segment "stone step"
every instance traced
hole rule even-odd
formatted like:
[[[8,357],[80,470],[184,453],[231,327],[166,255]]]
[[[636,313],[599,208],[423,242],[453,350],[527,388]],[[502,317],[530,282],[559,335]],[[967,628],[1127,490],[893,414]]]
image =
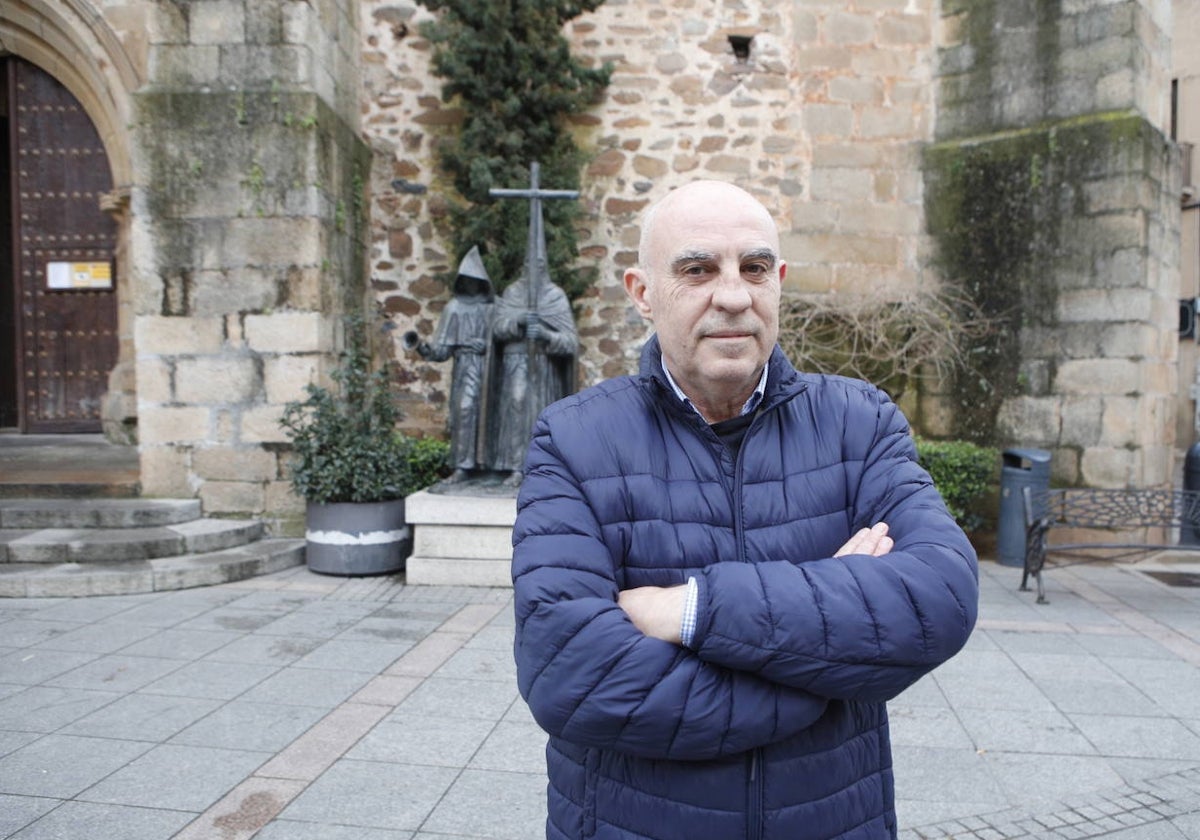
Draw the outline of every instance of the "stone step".
[[[168,526],[199,519],[201,515],[200,501],[193,499],[84,499],[22,498],[18,499],[0,499],[0,529],[35,529],[126,528]]]
[[[283,570],[304,563],[304,543],[303,539],[267,539],[225,550],[133,561],[43,564],[8,563],[0,565],[0,597],[74,597],[147,593],[228,583]]]
[[[66,482],[55,482],[20,480],[9,480],[0,480],[0,499],[45,498],[76,499],[119,498],[124,499],[137,497],[140,490],[140,482],[135,478],[124,480],[111,480],[91,482],[78,481]]]
[[[57,528],[0,530],[0,563],[19,564],[46,564],[138,561],[191,554],[208,553],[251,543],[263,536],[264,526],[260,521],[250,520],[197,519],[161,527],[117,528]]]

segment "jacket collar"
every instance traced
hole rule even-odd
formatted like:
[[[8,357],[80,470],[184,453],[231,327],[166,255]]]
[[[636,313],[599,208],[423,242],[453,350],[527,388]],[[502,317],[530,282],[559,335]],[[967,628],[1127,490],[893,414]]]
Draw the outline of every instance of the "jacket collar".
[[[767,383],[760,409],[768,409],[794,396],[804,390],[805,386],[803,379],[777,344],[769,357]],[[642,349],[639,366],[641,378],[652,381],[674,399],[674,391],[663,372],[661,348],[657,334],[653,334]]]

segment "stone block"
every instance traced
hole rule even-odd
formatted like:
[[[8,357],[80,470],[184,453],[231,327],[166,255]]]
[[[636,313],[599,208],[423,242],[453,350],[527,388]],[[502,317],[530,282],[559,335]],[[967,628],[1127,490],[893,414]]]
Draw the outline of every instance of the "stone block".
[[[408,585],[506,587],[512,584],[510,560],[430,557],[414,554],[406,559],[405,580]]]
[[[790,238],[800,259],[805,262],[848,263],[895,266],[900,248],[895,238],[852,234],[797,234]]]
[[[241,412],[240,421],[240,434],[238,438],[241,443],[282,443],[288,440],[279,422],[283,409],[282,405],[266,405],[247,409]]]
[[[1105,397],[1097,396],[1067,397],[1062,399],[1062,440],[1081,447],[1095,446],[1101,443],[1104,432]]]
[[[803,129],[815,137],[830,136],[842,138],[848,138],[853,134],[854,122],[854,113],[851,106],[842,104],[809,104],[804,106],[802,111]]]
[[[847,195],[847,200],[839,213],[841,231],[845,232],[869,234],[915,235],[920,233],[924,222],[922,216],[906,206],[894,203],[883,204],[876,202],[851,201]]]
[[[516,498],[509,496],[471,496],[431,493],[427,491],[420,491],[407,497],[405,501],[405,519],[408,524],[415,527],[423,525],[471,525],[512,527],[516,516]]]
[[[1136,485],[1139,458],[1135,451],[1127,448],[1091,447],[1083,450],[1080,462],[1080,477],[1085,485],[1100,488],[1122,488]]]
[[[815,201],[838,202],[864,202],[871,197],[873,190],[873,180],[871,171],[852,168],[813,168],[809,186],[811,198]]]
[[[157,446],[149,445],[143,440],[139,453],[140,475],[143,495],[147,497],[191,498],[194,492],[190,479],[190,449],[167,446]]]
[[[883,96],[883,87],[881,81],[874,79],[865,79],[843,76],[837,76],[829,81],[829,97],[832,102],[867,103],[879,103]]]
[[[413,528],[413,553],[424,556],[481,559],[501,559],[510,558],[512,553],[511,526],[448,525],[434,526],[426,525]]]
[[[802,293],[826,293],[831,291],[833,286],[833,272],[831,267],[827,265],[795,264],[789,263],[788,268],[783,284],[784,290]]]
[[[200,488],[199,497],[205,514],[232,513],[259,514],[265,510],[265,495],[263,482],[223,481],[205,481]]]
[[[181,359],[175,365],[175,395],[179,402],[205,405],[214,404],[239,404],[253,401],[261,395],[261,382],[255,360],[248,356],[210,356],[191,359]]]
[[[210,411],[205,407],[188,407],[152,406],[139,401],[138,423],[140,444],[148,445],[203,442],[210,439],[212,430]]]
[[[809,232],[833,232],[839,225],[840,208],[837,202],[821,202],[805,200],[797,200],[792,203],[791,222],[792,230],[798,233]],[[781,248],[785,258],[789,257],[788,249],[783,247],[781,242]],[[801,254],[794,255],[798,258]]]
[[[138,400],[145,403],[168,403],[174,401],[173,386],[173,372],[171,363],[161,359],[152,357],[141,357],[136,364],[136,392]]]
[[[1059,322],[1064,324],[1093,321],[1111,322],[1115,313],[1120,313],[1122,320],[1134,322],[1152,322],[1152,296],[1144,290],[1133,289],[1090,289],[1064,290],[1057,296],[1056,313]]]
[[[285,519],[304,516],[306,505],[305,500],[296,495],[290,481],[269,481],[265,487],[265,500],[266,510],[273,516]]]
[[[264,358],[263,363],[264,388],[267,402],[276,404],[305,398],[305,385],[319,382],[320,356],[300,356],[286,355]]]
[[[326,237],[321,220],[309,217],[246,217],[232,220],[224,235],[225,241],[220,264],[210,267],[221,268],[235,268],[244,266],[261,267],[273,266],[282,268],[292,265],[310,266],[320,264],[325,255],[321,249]],[[231,255],[236,255],[236,262],[231,262]]]
[[[1101,359],[1064,360],[1058,367],[1055,376],[1054,387],[1057,392],[1066,395],[1099,395],[1130,394],[1140,390],[1140,365],[1135,361],[1127,359]]]
[[[193,311],[200,316],[224,315],[233,312],[255,312],[269,309],[276,304],[277,290],[274,273],[254,268],[241,267],[224,271],[210,271],[198,272],[192,290]]]
[[[135,316],[134,326],[135,342],[140,355],[194,355],[215,353],[219,351],[224,340],[223,323],[220,318],[175,317],[148,315]]]
[[[1103,399],[1102,426],[1102,433],[1099,440],[1090,442],[1111,447],[1120,447],[1135,446],[1146,441],[1139,439],[1158,431],[1145,422],[1144,399],[1137,397],[1121,397],[1111,396]]]
[[[1002,404],[997,416],[997,434],[1001,439],[1020,440],[1023,445],[1045,448],[1059,444],[1061,423],[1059,400],[1054,397],[1016,397],[1005,400]]]
[[[873,144],[842,142],[814,143],[812,154],[812,166],[817,167],[847,167],[874,168],[885,164],[885,155],[880,146]]]
[[[885,138],[916,138],[921,136],[921,111],[917,109],[896,107],[876,107],[870,106],[863,109],[860,116],[859,129],[860,136],[870,139]]]
[[[869,44],[875,39],[876,33],[875,17],[872,15],[837,12],[829,15],[825,18],[823,30],[825,41],[830,44],[844,46],[855,44]]]
[[[243,0],[208,0],[189,8],[188,25],[188,37],[191,43],[216,45],[239,44],[245,40],[245,10]]]
[[[331,350],[333,342],[333,327],[326,317],[318,312],[279,312],[266,315],[247,315],[244,320],[244,330],[245,338],[250,349],[262,353],[313,353]]]
[[[258,447],[244,446],[208,446],[195,449],[192,454],[193,470],[198,477],[210,481],[268,481],[277,478],[277,455]]]
[[[929,44],[932,37],[932,25],[931,17],[927,15],[915,15],[909,14],[897,15],[882,15],[879,21],[879,42],[884,45],[911,45],[915,46]]]

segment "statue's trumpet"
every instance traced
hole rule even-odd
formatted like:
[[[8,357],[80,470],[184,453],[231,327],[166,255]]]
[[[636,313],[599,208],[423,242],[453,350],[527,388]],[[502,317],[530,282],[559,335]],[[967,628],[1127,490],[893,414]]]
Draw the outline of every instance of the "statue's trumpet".
[[[418,349],[421,342],[419,334],[414,330],[409,330],[404,333],[402,337],[402,345],[404,349],[409,351]]]

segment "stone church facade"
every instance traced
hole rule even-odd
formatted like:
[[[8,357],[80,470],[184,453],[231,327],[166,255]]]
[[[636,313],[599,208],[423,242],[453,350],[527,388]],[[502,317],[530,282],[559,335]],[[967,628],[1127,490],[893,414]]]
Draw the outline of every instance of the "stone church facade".
[[[731,180],[756,193],[779,221],[790,290],[812,294],[926,288],[988,256],[947,260],[956,240],[936,221],[939,206],[977,213],[990,187],[961,179],[962,172],[1020,172],[1053,200],[1054,241],[1014,266],[1012,298],[1027,314],[1014,322],[1008,366],[1020,387],[994,405],[995,441],[1052,449],[1060,481],[1106,486],[1169,483],[1176,467],[1178,414],[1192,414],[1186,383],[1181,388],[1177,323],[1181,256],[1179,153],[1171,138],[1181,109],[1172,87],[1173,9],[1163,0],[1045,3],[1038,0],[743,0],[726,2],[610,0],[565,29],[577,57],[615,68],[604,101],[571,123],[590,159],[583,174],[581,254],[599,269],[599,282],[577,304],[581,385],[632,370],[646,330],[625,302],[620,272],[635,259],[638,213],[671,188],[700,176]],[[429,336],[448,291],[433,278],[458,263],[443,237],[447,194],[435,166],[434,144],[462,118],[430,72],[431,47],[417,31],[429,13],[409,0],[13,0],[0,9],[0,62],[30,64],[62,85],[91,120],[111,173],[111,186],[89,197],[113,223],[114,351],[94,420],[111,436],[137,439],[144,495],[198,497],[209,515],[261,515],[286,532],[302,510],[286,481],[286,447],[277,422],[283,404],[326,375],[341,345],[342,315],[380,308],[395,328],[379,337],[381,353],[396,360],[407,429],[440,433],[448,384],[446,366],[427,364],[398,343],[408,329]],[[41,339],[21,333],[30,321],[11,276],[0,309],[0,359],[12,358],[7,395],[18,430],[31,426],[26,352]],[[954,387],[930,390],[910,411],[924,432],[953,436],[961,412]],[[9,84],[3,117],[15,131],[23,94]],[[1054,294],[1041,299],[1023,286],[1035,272],[1046,276]],[[24,239],[9,232],[6,249],[14,261]],[[33,257],[27,283],[42,282]],[[1064,155],[1081,142],[1087,154]]]

